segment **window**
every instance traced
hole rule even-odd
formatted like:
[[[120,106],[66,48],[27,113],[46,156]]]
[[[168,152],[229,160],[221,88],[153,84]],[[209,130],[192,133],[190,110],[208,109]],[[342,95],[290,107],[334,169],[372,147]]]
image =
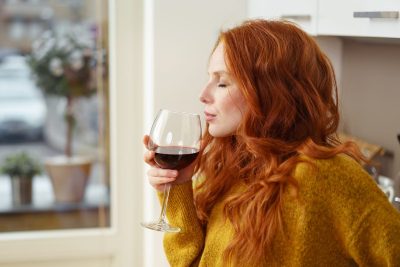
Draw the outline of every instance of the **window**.
[[[0,232],[36,230],[106,227],[110,225],[109,139],[108,76],[107,54],[108,49],[107,14],[107,1],[53,0],[0,0],[0,165],[2,169],[0,176]]]

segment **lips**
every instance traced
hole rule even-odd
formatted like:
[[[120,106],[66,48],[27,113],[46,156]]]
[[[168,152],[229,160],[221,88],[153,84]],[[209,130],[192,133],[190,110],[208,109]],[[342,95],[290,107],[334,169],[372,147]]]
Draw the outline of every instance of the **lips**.
[[[216,118],[216,115],[205,111],[204,114],[205,114],[205,118],[207,122],[210,122]]]

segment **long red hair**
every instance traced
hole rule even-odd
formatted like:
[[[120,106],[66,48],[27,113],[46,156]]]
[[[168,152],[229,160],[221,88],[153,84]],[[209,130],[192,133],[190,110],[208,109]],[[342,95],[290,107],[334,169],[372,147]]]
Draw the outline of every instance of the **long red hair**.
[[[242,182],[246,184],[244,191],[232,194],[224,203],[224,216],[230,220],[234,229],[234,238],[224,252],[224,262],[229,265],[245,265],[241,260],[260,262],[266,256],[277,231],[282,231],[282,197],[286,187],[291,183],[297,191],[298,185],[292,173],[297,164],[302,161],[301,154],[313,158],[329,158],[339,153],[345,153],[358,160],[362,157],[354,143],[341,144],[335,134],[339,121],[337,90],[334,72],[330,61],[310,36],[291,23],[282,21],[252,20],[220,34],[217,44],[223,42],[225,50],[225,59],[228,70],[235,79],[249,106],[236,133],[230,137],[214,138],[207,131],[202,139],[204,145],[196,169],[205,179],[197,188],[195,196],[196,207],[199,218],[206,224],[214,204],[237,183]]]

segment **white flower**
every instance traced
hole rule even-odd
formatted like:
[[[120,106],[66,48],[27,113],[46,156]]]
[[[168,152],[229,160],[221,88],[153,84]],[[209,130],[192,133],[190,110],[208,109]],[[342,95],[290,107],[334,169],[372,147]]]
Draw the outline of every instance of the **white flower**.
[[[32,53],[35,59],[39,61],[46,55],[46,51],[42,48],[42,46],[38,49],[33,51],[33,53]]]
[[[76,49],[71,54],[68,59],[70,65],[72,69],[72,70],[76,71],[80,70],[83,66],[84,65],[82,52],[81,51]]]
[[[32,47],[32,53],[35,59],[37,60],[41,60],[52,48],[55,43],[55,39],[53,38],[53,34],[49,31],[45,31],[38,39],[33,42]]]
[[[42,44],[39,49],[35,52],[36,54],[37,59],[39,59],[39,60],[49,53],[54,47],[56,43],[56,40],[53,38],[44,39]]]
[[[56,48],[65,52],[68,52],[72,50],[72,48],[73,48],[70,40],[64,36],[58,38],[56,44]]]
[[[89,48],[93,48],[94,46],[94,41],[91,36],[90,32],[87,26],[86,27],[84,26],[78,25],[74,27],[73,27],[70,33],[71,37],[75,40],[78,46]]]
[[[41,60],[44,55],[41,51],[42,49],[43,44],[42,40],[38,39],[39,40],[34,41],[32,45],[32,53],[33,57],[37,60]]]
[[[90,37],[90,36],[85,35],[87,36],[81,37],[83,38],[78,39],[78,44],[81,46],[89,48],[93,48],[94,47],[94,43],[93,41]]]
[[[62,60],[61,59],[56,57],[57,58],[52,58],[49,64],[49,69],[50,71],[53,75],[58,77],[62,75],[64,71],[63,68],[62,64]]]

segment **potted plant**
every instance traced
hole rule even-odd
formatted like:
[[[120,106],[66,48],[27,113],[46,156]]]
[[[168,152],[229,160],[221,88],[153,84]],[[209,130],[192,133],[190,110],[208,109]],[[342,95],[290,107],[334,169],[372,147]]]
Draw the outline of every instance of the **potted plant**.
[[[30,204],[32,201],[32,181],[35,175],[41,174],[41,168],[39,164],[27,154],[25,152],[21,152],[9,156],[6,158],[1,168],[1,173],[8,175],[11,179],[12,191],[12,199],[14,205],[21,205]]]
[[[55,196],[56,202],[80,202],[83,197],[91,167],[91,159],[87,157],[73,155],[73,144],[74,130],[76,123],[76,115],[74,112],[74,104],[78,98],[89,97],[96,92],[95,82],[95,70],[94,66],[95,60],[93,41],[85,31],[79,30],[61,34],[54,31],[45,32],[33,45],[32,52],[27,59],[36,83],[46,96],[54,96],[66,99],[66,105],[64,113],[65,127],[65,136],[64,155],[51,158],[45,161],[45,167],[51,179]]]

